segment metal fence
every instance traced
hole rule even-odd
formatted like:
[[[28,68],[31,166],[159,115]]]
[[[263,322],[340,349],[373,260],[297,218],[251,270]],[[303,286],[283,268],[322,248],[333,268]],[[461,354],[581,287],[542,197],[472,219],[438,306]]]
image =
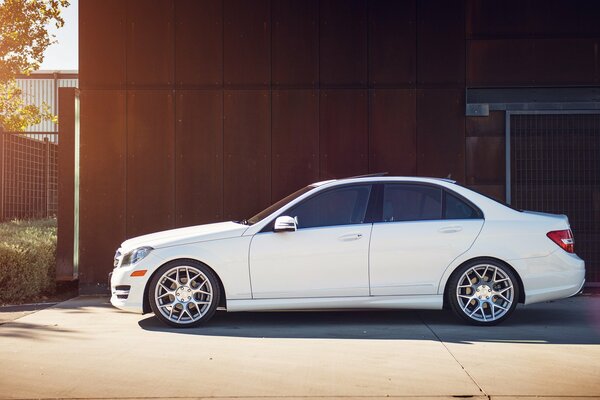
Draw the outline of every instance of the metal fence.
[[[1,185],[0,202],[0,220],[39,218],[56,216],[58,203],[58,133],[14,133],[0,132],[0,181]]]

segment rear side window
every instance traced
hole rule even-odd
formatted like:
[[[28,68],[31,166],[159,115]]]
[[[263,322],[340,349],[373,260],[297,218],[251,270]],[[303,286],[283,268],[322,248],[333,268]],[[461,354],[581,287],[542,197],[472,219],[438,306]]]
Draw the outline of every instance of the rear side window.
[[[444,209],[444,219],[476,219],[481,217],[477,211],[471,206],[464,201],[448,192],[446,192],[444,196],[445,200]]]
[[[442,218],[442,193],[441,189],[430,186],[403,184],[385,184],[384,189],[382,216],[384,222],[405,221],[433,220]]]
[[[285,214],[296,218],[299,229],[307,228],[354,224],[360,224],[364,222],[366,212],[369,200],[371,189],[371,185],[357,185],[333,189],[316,195],[306,200],[289,210]]]

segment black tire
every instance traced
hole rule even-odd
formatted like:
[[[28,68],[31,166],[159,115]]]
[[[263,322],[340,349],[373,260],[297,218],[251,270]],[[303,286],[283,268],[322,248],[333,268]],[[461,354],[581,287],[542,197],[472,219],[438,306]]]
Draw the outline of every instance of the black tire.
[[[156,317],[165,324],[178,328],[187,328],[196,327],[210,320],[214,314],[219,303],[221,290],[219,281],[212,270],[205,265],[195,260],[175,260],[160,267],[151,280],[148,295],[149,304]]]
[[[496,325],[508,318],[514,312],[520,297],[520,291],[517,277],[511,268],[504,264],[492,259],[481,259],[468,262],[457,269],[452,275],[448,282],[446,295],[451,308],[456,316],[473,325],[488,326]]]

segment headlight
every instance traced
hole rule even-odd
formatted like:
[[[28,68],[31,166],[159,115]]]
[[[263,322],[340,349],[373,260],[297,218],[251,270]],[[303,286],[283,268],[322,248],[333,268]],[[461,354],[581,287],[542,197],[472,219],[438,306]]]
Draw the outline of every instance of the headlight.
[[[123,260],[121,264],[122,267],[130,265],[135,264],[140,261],[148,255],[154,248],[146,246],[144,247],[137,248],[129,252],[123,256]]]

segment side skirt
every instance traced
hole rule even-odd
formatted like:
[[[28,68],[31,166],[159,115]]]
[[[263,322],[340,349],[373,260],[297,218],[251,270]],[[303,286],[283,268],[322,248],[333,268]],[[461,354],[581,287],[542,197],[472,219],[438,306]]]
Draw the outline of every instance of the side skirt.
[[[385,296],[351,297],[307,298],[252,299],[237,300],[227,299],[227,312],[250,311],[306,310],[331,309],[418,309],[441,310],[443,305],[443,295],[414,295],[410,296]]]

